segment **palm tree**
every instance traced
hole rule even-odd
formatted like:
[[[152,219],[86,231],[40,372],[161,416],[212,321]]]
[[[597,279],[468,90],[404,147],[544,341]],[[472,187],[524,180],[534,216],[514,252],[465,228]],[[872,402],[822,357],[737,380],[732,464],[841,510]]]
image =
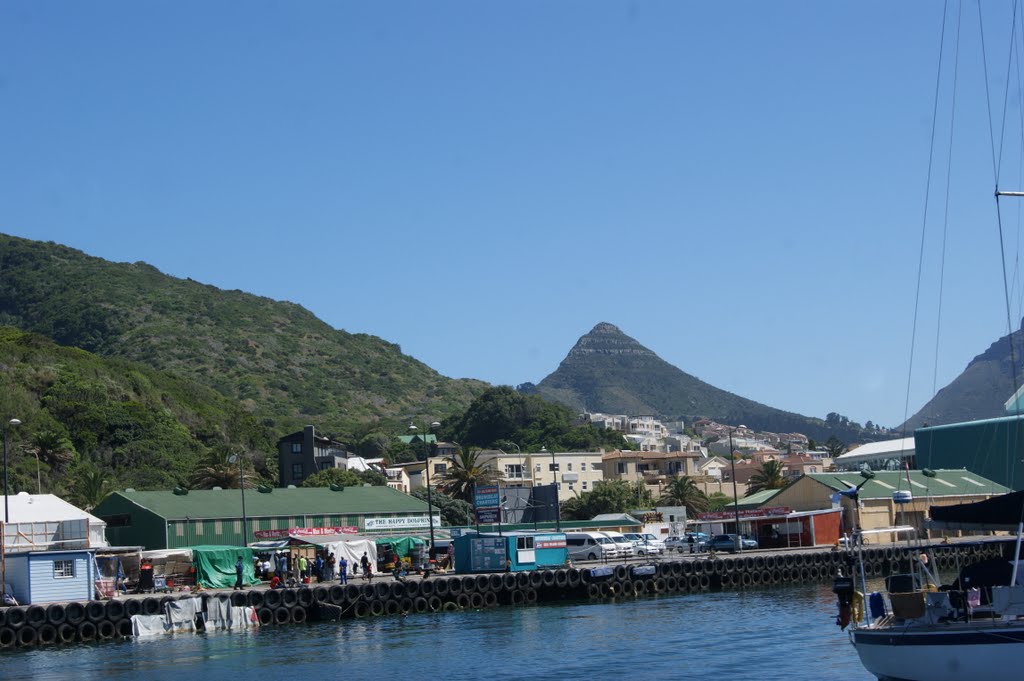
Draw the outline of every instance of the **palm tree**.
[[[666,488],[665,493],[660,500],[661,504],[686,507],[688,516],[694,516],[707,510],[709,505],[707,496],[697,485],[694,479],[687,475],[673,477]]]
[[[442,475],[438,488],[444,493],[452,497],[473,503],[474,488],[481,485],[493,484],[497,478],[497,473],[489,468],[481,464],[478,450],[464,448],[451,460],[451,464]]]
[[[78,471],[72,484],[70,497],[74,504],[85,511],[90,511],[97,506],[114,490],[109,483],[104,474],[99,468],[89,462],[83,465]]]
[[[763,463],[759,470],[754,472],[749,480],[746,497],[764,490],[780,489],[786,485],[786,481],[783,475],[783,468],[784,464],[780,461],[774,460],[770,460]]]
[[[191,486],[198,489],[210,489],[217,487],[228,489],[240,487],[240,472],[238,462],[231,460],[237,456],[242,456],[243,466],[246,458],[240,453],[231,451],[229,447],[218,447],[211,451],[203,461],[194,469],[189,481]],[[246,488],[251,488],[255,486],[256,476],[248,471],[243,471],[241,477]]]

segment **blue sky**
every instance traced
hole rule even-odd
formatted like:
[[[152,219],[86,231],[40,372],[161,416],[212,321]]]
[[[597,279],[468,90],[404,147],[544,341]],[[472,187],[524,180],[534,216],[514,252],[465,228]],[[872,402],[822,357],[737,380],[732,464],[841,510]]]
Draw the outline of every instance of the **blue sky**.
[[[538,381],[555,369],[576,340],[600,321],[611,322],[671,363],[713,384],[770,405],[822,417],[830,410],[892,426],[903,419],[942,9],[941,3],[424,2],[7,2],[0,4],[0,232],[58,242],[113,261],[148,261],[168,274],[302,304],[334,327],[381,336],[444,374],[506,384]],[[992,189],[993,179],[975,5],[964,5],[938,385],[946,383],[1006,331]],[[945,93],[941,114],[910,413],[931,396],[950,99]],[[991,86],[1001,112],[1011,11],[1009,3],[985,3]],[[1018,185],[1019,133],[1009,144],[1003,187]],[[1003,211],[1011,250],[1017,253],[1018,209]],[[1019,87],[1013,86],[1008,117],[1020,118]]]

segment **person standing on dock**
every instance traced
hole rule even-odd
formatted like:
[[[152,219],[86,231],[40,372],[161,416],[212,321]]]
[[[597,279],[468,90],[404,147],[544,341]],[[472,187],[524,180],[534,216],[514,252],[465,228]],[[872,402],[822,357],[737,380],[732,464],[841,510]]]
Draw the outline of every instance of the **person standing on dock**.
[[[236,562],[235,568],[236,572],[236,582],[233,590],[243,589],[243,575],[244,565],[241,556],[238,556]]]
[[[348,562],[346,557],[342,556],[339,563],[339,576],[341,584],[347,584],[348,578]]]

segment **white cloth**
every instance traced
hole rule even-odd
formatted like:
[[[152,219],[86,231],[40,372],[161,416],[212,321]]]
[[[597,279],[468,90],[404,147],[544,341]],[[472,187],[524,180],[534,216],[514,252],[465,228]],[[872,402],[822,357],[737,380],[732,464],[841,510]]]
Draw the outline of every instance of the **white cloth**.
[[[230,620],[232,608],[229,600],[217,598],[209,598],[207,602],[205,617],[206,630],[217,629],[226,629],[230,628]]]
[[[166,622],[169,632],[195,631],[195,617],[202,612],[202,602],[200,598],[193,597],[169,602],[165,604],[165,612]]]
[[[162,615],[133,615],[131,618],[133,636],[137,638],[168,634],[167,622],[166,617]]]
[[[233,630],[240,630],[259,626],[259,622],[255,608],[249,607],[236,607],[230,607],[229,628]]]

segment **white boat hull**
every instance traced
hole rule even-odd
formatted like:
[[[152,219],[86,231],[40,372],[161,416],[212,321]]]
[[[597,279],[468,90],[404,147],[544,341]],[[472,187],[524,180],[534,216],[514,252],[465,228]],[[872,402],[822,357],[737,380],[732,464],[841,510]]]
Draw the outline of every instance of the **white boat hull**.
[[[1008,678],[1007,674],[1024,674],[1024,624],[987,622],[981,623],[940,625],[921,627],[860,628],[851,631],[851,640],[865,668],[880,679],[896,681],[983,681],[990,678]]]

